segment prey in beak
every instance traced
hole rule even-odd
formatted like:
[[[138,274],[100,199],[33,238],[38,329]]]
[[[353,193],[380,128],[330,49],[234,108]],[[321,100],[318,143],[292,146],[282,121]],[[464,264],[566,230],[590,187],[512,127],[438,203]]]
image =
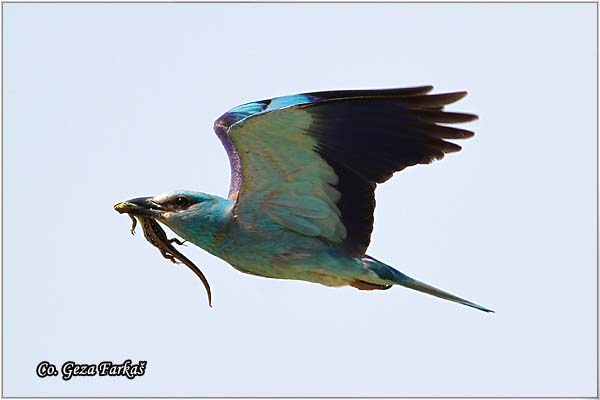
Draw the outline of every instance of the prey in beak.
[[[152,200],[152,197],[141,197],[118,203],[113,208],[121,214],[127,213],[132,221],[131,233],[134,234],[138,219],[142,226],[144,238],[159,250],[163,256],[175,263],[179,261],[184,264],[194,272],[202,282],[207,292],[209,306],[212,307],[212,298],[210,286],[206,278],[199,268],[172,246],[172,242],[183,246],[184,242],[176,238],[169,239],[160,225],[156,220],[166,209],[162,206]]]
[[[115,210],[120,213],[126,213],[130,215],[130,216],[134,215],[145,216],[156,218],[161,215],[165,208],[152,200],[152,197],[140,197],[118,203],[114,206]]]

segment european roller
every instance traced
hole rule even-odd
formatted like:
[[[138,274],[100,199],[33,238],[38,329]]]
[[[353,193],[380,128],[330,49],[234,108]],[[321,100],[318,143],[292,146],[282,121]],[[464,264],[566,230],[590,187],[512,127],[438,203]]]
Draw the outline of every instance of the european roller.
[[[407,167],[442,159],[446,153],[457,152],[462,147],[450,141],[472,137],[474,132],[447,125],[475,120],[477,115],[445,111],[444,107],[463,98],[467,92],[431,94],[432,85],[408,88],[377,90],[348,90],[304,93],[248,103],[234,108],[215,120],[214,129],[230,158],[231,182],[227,198],[199,192],[179,190],[150,197],[140,197],[115,205],[116,211],[128,213],[142,222],[145,236],[170,260],[180,259],[192,269],[193,264],[174,249],[171,242],[183,243],[175,239],[168,240],[156,220],[167,226],[181,237],[222,259],[241,272],[263,277],[308,281],[331,287],[351,286],[360,290],[384,290],[399,285],[487,312],[492,310],[419,281],[366,254],[373,228],[376,187]]]

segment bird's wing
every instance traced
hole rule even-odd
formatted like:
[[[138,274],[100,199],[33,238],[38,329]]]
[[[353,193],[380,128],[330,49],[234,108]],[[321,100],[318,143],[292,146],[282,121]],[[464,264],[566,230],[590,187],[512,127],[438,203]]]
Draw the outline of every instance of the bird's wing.
[[[459,139],[471,137],[474,132],[438,124],[467,122],[476,119],[476,115],[443,111],[443,107],[464,97],[466,92],[429,95],[430,86],[412,88],[379,90],[358,90],[306,93],[250,103],[234,108],[215,121],[215,130],[228,152],[232,170],[230,197],[237,198],[235,212],[237,216],[250,222],[259,215],[270,217],[273,222],[304,235],[318,237],[356,256],[363,255],[370,242],[375,204],[374,192],[376,185],[389,179],[394,172],[416,164],[426,164],[443,157],[445,153],[459,151],[461,147],[443,139]]]

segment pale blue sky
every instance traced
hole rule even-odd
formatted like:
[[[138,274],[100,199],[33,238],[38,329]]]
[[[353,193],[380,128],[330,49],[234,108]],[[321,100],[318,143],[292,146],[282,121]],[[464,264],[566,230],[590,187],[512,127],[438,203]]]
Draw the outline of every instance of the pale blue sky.
[[[4,396],[596,396],[596,4],[4,4],[4,146],[3,341]],[[450,110],[477,112],[482,119],[467,126],[478,132],[472,140],[461,142],[464,150],[432,165],[409,168],[378,189],[375,231],[369,253],[412,276],[498,311],[490,315],[402,288],[379,292],[361,292],[351,288],[334,289],[302,282],[270,280],[242,274],[192,245],[183,251],[203,270],[213,287],[214,308],[209,310],[201,283],[184,267],[171,265],[139,235],[129,235],[130,220],[111,209],[117,201],[183,188],[225,195],[230,181],[227,157],[212,130],[212,122],[226,110],[244,102],[304,91],[409,86],[434,83],[437,92],[468,89],[470,95]],[[148,361],[146,376],[131,381],[124,378],[37,378],[35,368],[40,361],[93,363],[128,359]]]

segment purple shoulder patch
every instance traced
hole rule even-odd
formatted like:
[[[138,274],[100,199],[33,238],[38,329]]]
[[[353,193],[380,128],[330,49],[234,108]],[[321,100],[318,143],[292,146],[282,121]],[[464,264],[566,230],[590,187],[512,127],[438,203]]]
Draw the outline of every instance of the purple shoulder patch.
[[[229,159],[231,172],[231,181],[228,195],[230,196],[240,190],[242,177],[241,176],[241,165],[239,156],[228,134],[228,129],[234,122],[229,120],[228,115],[226,114],[214,122],[214,130],[220,140],[225,148]]]

